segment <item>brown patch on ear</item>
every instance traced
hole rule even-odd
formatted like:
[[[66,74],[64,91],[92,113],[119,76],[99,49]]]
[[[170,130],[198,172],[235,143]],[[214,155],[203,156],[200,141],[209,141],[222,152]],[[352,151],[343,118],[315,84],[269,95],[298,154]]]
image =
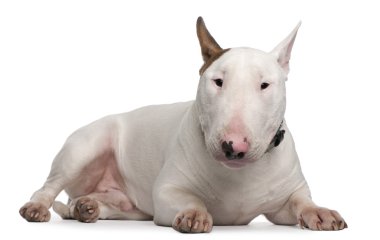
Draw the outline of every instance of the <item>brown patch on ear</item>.
[[[204,62],[208,61],[209,59],[210,58],[223,50],[211,35],[207,29],[204,22],[202,17],[198,17],[196,26],[197,30],[197,34],[199,41],[201,47],[202,55]]]
[[[227,49],[223,50],[208,31],[202,17],[198,17],[196,26],[198,39],[201,47],[202,56],[204,61],[204,64],[199,71],[201,76],[205,70],[217,59],[224,53],[230,49]]]
[[[226,52],[231,49],[225,49],[221,51],[214,55],[206,61],[204,63],[199,71],[199,74],[202,75],[211,64],[220,57]]]

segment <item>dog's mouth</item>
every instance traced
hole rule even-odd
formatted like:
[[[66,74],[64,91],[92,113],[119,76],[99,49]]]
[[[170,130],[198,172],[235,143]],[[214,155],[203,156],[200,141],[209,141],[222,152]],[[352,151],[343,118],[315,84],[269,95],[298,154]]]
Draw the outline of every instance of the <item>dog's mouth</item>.
[[[254,161],[250,160],[241,159],[237,160],[219,160],[219,162],[220,162],[225,166],[229,168],[238,169],[236,168],[241,168],[255,161],[253,160]]]
[[[239,159],[240,158],[231,159],[227,159],[223,154],[219,154],[213,157],[218,162],[222,164],[224,166],[228,168],[235,169],[241,168],[256,161],[256,159],[252,158],[246,158],[246,157]]]

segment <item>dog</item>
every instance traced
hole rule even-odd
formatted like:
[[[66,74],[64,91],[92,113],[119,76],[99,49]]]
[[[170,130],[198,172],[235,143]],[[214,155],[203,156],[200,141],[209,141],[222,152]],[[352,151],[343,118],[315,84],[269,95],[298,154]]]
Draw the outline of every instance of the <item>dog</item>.
[[[150,220],[161,226],[171,226],[179,232],[194,233],[209,233],[214,225],[246,225],[262,213],[271,223],[283,225],[296,225],[313,230],[340,230],[346,228],[347,224],[337,211],[317,206],[311,199],[309,187],[302,173],[294,142],[284,118],[286,98],[285,93],[285,84],[289,70],[289,62],[292,49],[300,24],[269,53],[251,48],[222,49],[206,28],[203,18],[199,17],[196,26],[199,41],[204,62],[199,71],[200,78],[195,101],[163,105],[148,106],[127,113],[107,116],[75,131],[67,140],[53,162],[49,176],[44,184],[19,211],[22,217],[31,222],[45,222],[51,220],[48,208],[52,207],[64,219],[76,219],[81,222],[90,223],[103,219]],[[68,205],[53,201],[63,189],[69,196]]]

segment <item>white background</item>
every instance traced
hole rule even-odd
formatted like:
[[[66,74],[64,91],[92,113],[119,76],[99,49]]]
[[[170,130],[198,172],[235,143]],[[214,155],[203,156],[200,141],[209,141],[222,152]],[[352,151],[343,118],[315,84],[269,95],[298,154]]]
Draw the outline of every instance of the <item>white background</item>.
[[[8,234],[14,239],[24,238],[53,239],[84,238],[88,239],[137,237],[175,239],[182,238],[291,239],[343,239],[376,236],[379,210],[379,167],[380,119],[379,114],[380,92],[380,41],[379,32],[380,16],[376,1],[193,1],[0,1],[0,138],[1,234]],[[211,234],[200,236],[180,235],[171,229],[155,226],[152,222],[116,221],[101,221],[95,224],[84,224],[74,221],[62,221],[53,213],[51,222],[44,224],[27,223],[19,216],[18,210],[42,184],[48,173],[53,158],[69,134],[79,127],[108,114],[127,111],[146,105],[190,100],[194,98],[199,77],[198,70],[202,62],[195,31],[195,22],[199,15],[203,16],[210,31],[222,47],[249,46],[269,51],[293,29],[299,20],[303,21],[292,54],[290,75],[287,84],[288,104],[286,115],[288,125],[294,136],[304,172],[312,191],[314,199],[318,204],[339,210],[349,224],[349,228],[339,232],[312,232],[292,227],[274,226],[262,218],[254,220],[249,226],[231,227],[215,227]]]

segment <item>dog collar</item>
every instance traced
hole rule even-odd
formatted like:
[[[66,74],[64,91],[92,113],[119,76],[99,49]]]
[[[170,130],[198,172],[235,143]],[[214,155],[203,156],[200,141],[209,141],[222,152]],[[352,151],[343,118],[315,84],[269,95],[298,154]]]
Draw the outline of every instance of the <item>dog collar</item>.
[[[269,146],[266,152],[268,152],[274,148],[275,147],[279,146],[282,141],[284,138],[285,130],[281,129],[283,125],[283,119],[277,131],[270,144],[269,145]]]

